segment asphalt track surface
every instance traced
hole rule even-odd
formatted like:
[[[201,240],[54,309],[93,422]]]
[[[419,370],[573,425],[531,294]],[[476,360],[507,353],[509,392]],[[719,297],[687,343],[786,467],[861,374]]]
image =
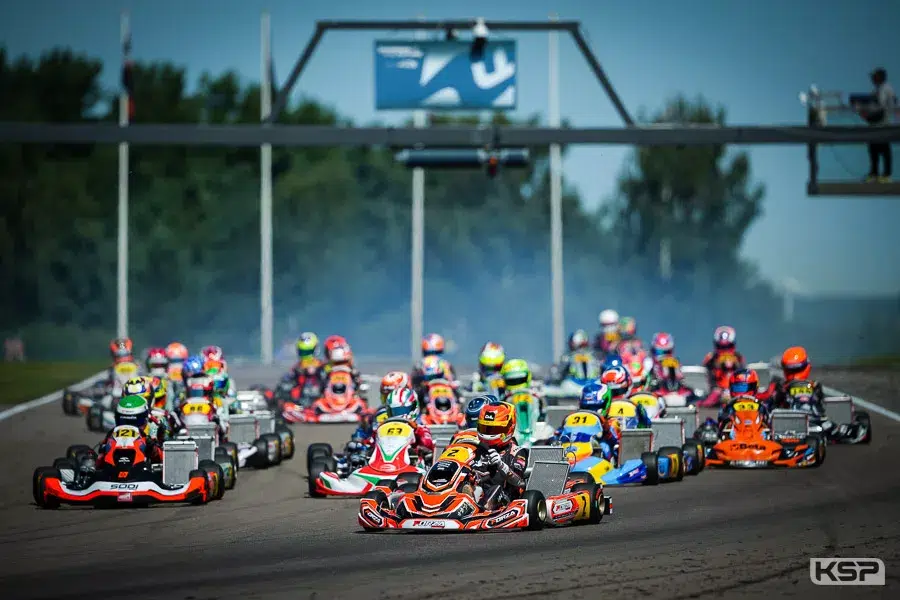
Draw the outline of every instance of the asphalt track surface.
[[[0,596],[4,598],[148,598],[198,600],[227,598],[356,599],[549,598],[842,598],[900,598],[900,478],[895,465],[900,442],[900,424],[873,415],[875,441],[870,446],[830,447],[826,463],[819,469],[787,471],[708,471],[677,484],[610,490],[616,511],[599,525],[550,530],[479,535],[363,534],[355,520],[357,501],[307,498],[303,447],[318,440],[342,445],[350,426],[297,426],[298,453],[293,461],[267,471],[241,471],[236,489],[209,506],[110,510],[74,509],[43,511],[32,504],[29,479],[35,466],[51,463],[72,442],[96,443],[79,418],[65,417],[56,403],[16,416],[0,424],[3,482],[0,495]],[[809,557],[880,557],[887,564],[887,587],[816,587],[809,582]],[[826,384],[887,406],[895,405],[896,375],[829,372]],[[239,383],[270,382],[278,375],[274,370],[244,368],[234,374]],[[363,365],[365,372],[380,372],[389,365]]]

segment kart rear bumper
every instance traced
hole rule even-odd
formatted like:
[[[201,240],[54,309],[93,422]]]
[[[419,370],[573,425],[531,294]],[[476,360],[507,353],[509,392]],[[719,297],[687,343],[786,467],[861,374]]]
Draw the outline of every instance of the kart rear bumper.
[[[44,499],[50,498],[61,504],[76,505],[137,505],[157,503],[187,503],[207,500],[209,495],[206,477],[197,476],[190,479],[188,483],[182,486],[163,487],[153,482],[97,482],[85,489],[71,489],[70,484],[65,483],[56,478],[51,477],[44,479]]]

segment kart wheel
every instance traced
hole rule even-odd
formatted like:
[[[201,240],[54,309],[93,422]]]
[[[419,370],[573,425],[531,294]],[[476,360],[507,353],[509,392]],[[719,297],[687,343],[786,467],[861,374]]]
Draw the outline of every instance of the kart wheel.
[[[64,389],[62,395],[62,408],[65,415],[77,415],[78,412],[76,404],[76,398],[75,393],[68,389]]]
[[[397,489],[397,485],[396,480],[384,479],[377,482],[376,487],[385,487],[393,491]]]
[[[95,409],[96,404],[88,410],[86,418],[86,425],[89,431],[94,432],[98,432],[103,430],[103,418],[102,409]]]
[[[605,501],[602,488],[593,483],[579,483],[572,487],[572,493],[584,492],[588,492],[590,499],[586,522],[590,524],[596,524],[601,521],[605,511]]]
[[[527,512],[529,519],[527,529],[535,531],[543,528],[547,519],[547,508],[546,501],[543,494],[537,490],[526,490],[522,497],[527,503]]]
[[[33,474],[33,498],[36,504],[41,507],[47,509],[56,509],[60,506],[58,500],[54,498],[44,498],[45,482],[46,478],[54,478],[61,479],[60,471],[56,468],[52,467],[38,467]]]
[[[389,508],[389,501],[387,495],[383,492],[379,490],[372,490],[364,495],[364,498],[374,500],[378,508],[381,509]],[[374,528],[363,526],[363,530],[371,532],[380,531],[376,528]]]
[[[268,466],[275,466],[281,463],[282,459],[282,455],[281,440],[279,436],[273,433],[267,433],[259,437],[264,442],[266,449],[266,454]],[[270,451],[270,446],[274,446],[274,450]]]
[[[78,467],[74,460],[66,458],[58,458],[53,462],[53,467],[59,470],[61,475],[61,481],[69,483],[74,481],[75,474],[78,470]]]
[[[819,435],[811,435],[806,438],[806,443],[813,449],[816,456],[816,462],[810,467],[815,468],[819,467],[825,462],[827,444],[824,438]]]
[[[703,467],[704,455],[697,443],[693,442],[685,442],[682,447],[682,452],[684,457],[690,457],[692,464],[692,469],[686,474],[691,475],[697,475],[702,471]]]
[[[403,473],[405,474],[398,475],[396,479],[396,486],[399,488],[405,485],[411,485],[417,488],[421,480],[422,476],[418,473]]]
[[[670,462],[670,472],[673,471],[672,466],[674,463],[674,471],[669,481],[680,481],[683,479],[685,472],[685,466],[682,453],[682,449],[674,446],[662,447],[658,452],[659,457],[667,457]]]
[[[855,416],[855,423],[866,430],[865,436],[857,443],[862,444],[870,444],[872,439],[871,419],[867,411],[856,411]]]
[[[212,500],[219,500],[224,496],[225,490],[225,475],[221,466],[214,461],[206,459],[199,462],[198,468],[205,473],[210,484],[210,494]]]
[[[312,465],[316,458],[324,458],[333,456],[333,449],[331,445],[326,443],[313,443],[308,446],[306,451],[307,471],[310,473]]]
[[[194,469],[189,472],[189,480],[192,480],[198,477],[202,478],[204,482],[204,487],[206,492],[205,497],[201,497],[194,500],[191,504],[198,505],[206,504],[211,500],[213,500],[209,481],[207,477],[207,473],[201,469]]]
[[[645,480],[643,481],[643,485],[657,485],[659,482],[658,459],[657,454],[652,452],[645,452],[641,454],[641,460],[645,467],[647,472]]]
[[[310,472],[309,470],[308,487],[309,497],[316,498],[324,497],[324,494],[319,493],[316,488],[316,482],[322,472],[329,471],[328,466],[323,461],[318,461],[312,465]]]
[[[275,433],[279,435],[281,439],[281,444],[283,455],[283,460],[290,460],[295,455],[295,440],[294,435],[291,429],[282,423],[283,424],[276,425]]]
[[[236,467],[230,455],[225,448],[220,446],[215,449],[214,456],[214,460],[223,469],[226,490],[230,490],[234,488],[236,484]]]
[[[235,472],[239,471],[240,467],[239,462],[239,449],[236,443],[230,442],[225,442],[220,445],[228,453],[232,460],[235,468]]]

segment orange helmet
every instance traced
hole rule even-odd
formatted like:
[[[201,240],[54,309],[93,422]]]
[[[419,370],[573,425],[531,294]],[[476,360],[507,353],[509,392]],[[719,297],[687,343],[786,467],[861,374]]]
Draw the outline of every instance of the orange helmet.
[[[124,337],[126,338],[118,338],[111,340],[109,345],[110,353],[114,363],[127,362],[133,362],[133,343],[130,338]]]
[[[495,404],[486,404],[480,412],[477,423],[477,430],[480,441],[491,447],[498,448],[503,448],[509,445],[512,441],[516,426],[516,415],[514,406],[506,402]]]
[[[436,355],[442,355],[445,350],[445,342],[443,337],[438,334],[432,333],[424,337],[422,343],[422,348],[423,356]]]
[[[807,352],[803,347],[795,346],[787,349],[783,354],[781,360],[781,364],[786,381],[801,380],[805,380],[809,378],[811,371],[811,366]]]
[[[187,347],[183,344],[179,342],[171,342],[166,348],[166,355],[170,361],[178,361],[182,362],[188,358],[189,354]]]
[[[381,395],[382,403],[385,404],[388,396],[394,390],[402,388],[407,388],[411,389],[411,382],[408,374],[401,371],[393,371],[386,374],[381,381]]]
[[[731,376],[729,382],[729,390],[732,397],[748,395],[754,395],[758,392],[759,380],[756,370],[748,369],[743,369],[734,372]]]

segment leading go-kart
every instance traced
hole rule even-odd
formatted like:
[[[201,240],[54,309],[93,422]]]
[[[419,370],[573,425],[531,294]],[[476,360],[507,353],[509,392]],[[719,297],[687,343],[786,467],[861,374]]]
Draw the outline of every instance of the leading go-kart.
[[[201,504],[223,497],[225,490],[224,474],[220,465],[210,460],[198,460],[196,444],[191,441],[164,442],[161,463],[151,463],[147,442],[138,428],[131,426],[117,426],[108,438],[109,449],[101,458],[91,447],[80,445],[69,447],[66,457],[55,459],[53,466],[36,468],[33,475],[33,498],[39,507],[56,510],[62,504],[104,506],[141,505],[155,503],[190,503]]]
[[[313,444],[307,449],[309,494],[313,497],[335,496],[358,497],[372,490],[379,482],[390,481],[402,476],[417,476],[425,472],[427,456],[414,455],[415,431],[412,425],[403,418],[389,418],[379,425],[374,434],[374,443],[367,461],[363,465],[361,456],[334,455],[331,445],[325,444]],[[343,468],[339,470],[338,460],[344,461]],[[359,461],[346,464],[352,458]]]
[[[723,423],[717,442],[704,444],[706,448],[707,465],[715,467],[749,468],[784,467],[793,468],[818,467],[825,461],[827,444],[820,434],[809,432],[809,414],[801,411],[773,410],[768,424],[763,416],[759,402],[753,397],[736,399],[733,405],[733,414]]]
[[[539,530],[546,525],[559,526],[587,523],[597,523],[612,510],[610,498],[604,495],[602,486],[592,483],[567,483],[568,464],[564,462],[537,462],[532,470],[525,490],[520,497],[510,498],[501,486],[486,481],[471,465],[478,447],[472,444],[456,443],[445,449],[424,478],[416,482],[384,482],[361,498],[357,521],[367,531],[399,530],[404,531],[459,531],[463,532],[524,529]]]
[[[285,402],[282,412],[284,420],[294,423],[355,423],[359,421],[361,416],[368,408],[367,402],[359,393],[354,384],[351,372],[348,368],[336,367],[329,373],[322,397],[318,398],[308,406],[292,402]]]

